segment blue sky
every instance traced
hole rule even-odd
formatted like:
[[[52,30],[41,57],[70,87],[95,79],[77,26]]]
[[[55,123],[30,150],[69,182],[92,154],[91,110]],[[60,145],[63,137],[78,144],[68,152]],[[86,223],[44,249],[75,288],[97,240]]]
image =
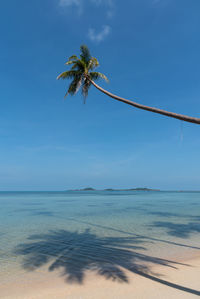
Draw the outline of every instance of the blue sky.
[[[23,0],[1,1],[0,18],[0,34],[1,38],[0,57],[1,106],[0,113],[0,190],[61,190],[91,186],[98,188],[147,187],[166,189],[200,189],[200,127],[133,108],[108,98],[92,87],[85,106],[80,93],[72,98],[62,99],[69,82],[56,80],[57,75],[66,69],[64,64],[69,56],[79,53],[80,44],[87,44],[93,55],[101,61],[99,70],[110,78],[110,84],[98,81],[100,85],[121,96],[141,103],[192,116],[200,117],[200,20],[199,16],[200,6],[199,0],[188,1],[184,0],[129,0],[125,1],[113,0],[38,0],[31,1]]]

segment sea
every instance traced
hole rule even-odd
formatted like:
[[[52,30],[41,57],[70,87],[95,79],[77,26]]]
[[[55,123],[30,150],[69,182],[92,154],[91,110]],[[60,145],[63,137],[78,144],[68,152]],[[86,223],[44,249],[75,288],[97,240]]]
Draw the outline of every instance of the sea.
[[[85,274],[89,270],[104,276],[109,279],[127,280],[123,269],[137,273],[149,272],[149,266],[160,265],[164,267],[174,267],[179,263],[183,263],[188,260],[200,255],[200,192],[175,192],[153,191],[67,191],[65,192],[0,192],[0,272],[1,284],[26,276],[26,272],[37,271],[59,271],[66,277],[66,281],[81,283],[85,278]]]

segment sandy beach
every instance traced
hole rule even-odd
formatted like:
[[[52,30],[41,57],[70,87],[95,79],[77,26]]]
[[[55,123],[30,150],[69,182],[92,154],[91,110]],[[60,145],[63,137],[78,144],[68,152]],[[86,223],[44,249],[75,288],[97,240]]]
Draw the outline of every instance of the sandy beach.
[[[194,298],[200,295],[200,258],[199,233],[199,193],[144,193],[123,195],[87,195],[59,194],[8,194],[6,200],[2,194],[1,202],[5,205],[1,212],[2,229],[0,255],[0,299],[116,299],[136,298],[140,299],[171,298]]]
[[[171,268],[160,266],[156,266],[152,267],[150,272],[146,274],[126,272],[128,278],[128,282],[113,281],[104,277],[94,274],[94,272],[88,272],[85,279],[82,284],[66,282],[65,277],[59,272],[44,272],[41,270],[25,273],[23,277],[19,277],[14,281],[7,282],[0,286],[0,298],[9,299],[92,299],[115,298],[120,299],[125,298],[129,299],[134,298],[142,299],[151,298],[168,298],[181,298],[194,298],[200,295],[200,283],[199,279],[200,275],[200,257],[190,260],[184,262],[185,265],[175,265],[175,268]]]

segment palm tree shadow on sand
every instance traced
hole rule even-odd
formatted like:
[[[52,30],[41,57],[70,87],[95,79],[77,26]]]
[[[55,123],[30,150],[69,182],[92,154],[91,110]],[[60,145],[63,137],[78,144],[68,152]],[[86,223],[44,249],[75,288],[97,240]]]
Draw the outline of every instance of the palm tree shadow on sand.
[[[32,271],[40,267],[48,264],[50,272],[57,269],[62,269],[62,273],[66,277],[66,281],[71,283],[74,282],[81,284],[84,282],[86,271],[90,270],[94,271],[98,274],[104,276],[105,278],[120,282],[128,283],[127,270],[131,272],[176,289],[200,296],[200,291],[192,289],[172,283],[160,278],[159,274],[153,273],[150,266],[155,264],[175,268],[181,264],[172,261],[155,257],[137,252],[145,249],[143,239],[139,237],[100,237],[93,233],[88,229],[83,232],[72,232],[65,230],[51,231],[46,234],[33,235],[28,238],[28,242],[17,246],[15,253],[23,256],[23,267],[27,270]]]

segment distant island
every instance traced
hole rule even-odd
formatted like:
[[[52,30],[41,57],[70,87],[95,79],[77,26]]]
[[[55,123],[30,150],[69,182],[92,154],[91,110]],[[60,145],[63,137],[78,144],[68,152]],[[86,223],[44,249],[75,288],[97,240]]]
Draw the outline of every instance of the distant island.
[[[115,189],[110,188],[102,190],[105,191],[162,191],[158,189],[144,188],[136,188],[122,189]]]
[[[98,190],[100,189],[95,189],[91,187],[88,187],[80,189],[67,190],[70,191],[162,191],[158,189],[144,188],[136,188],[120,189],[116,189],[110,188],[102,189]]]

